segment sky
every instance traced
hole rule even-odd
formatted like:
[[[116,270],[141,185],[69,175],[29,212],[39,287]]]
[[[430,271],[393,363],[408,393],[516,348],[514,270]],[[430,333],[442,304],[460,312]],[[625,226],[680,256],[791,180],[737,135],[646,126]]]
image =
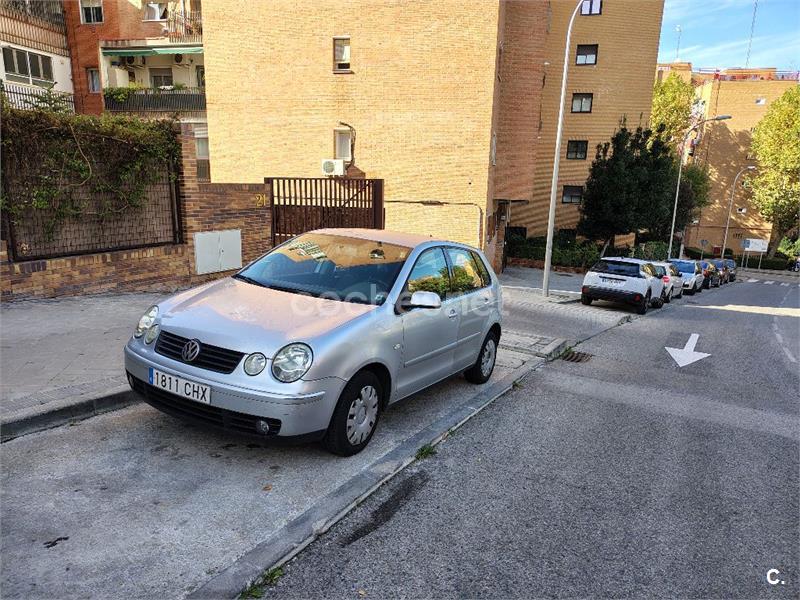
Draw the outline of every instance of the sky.
[[[724,68],[745,66],[753,16],[754,0],[665,0],[665,5],[658,62],[675,62],[678,37],[676,27],[681,26],[679,60],[691,62],[693,67]],[[775,67],[781,70],[800,70],[800,0],[758,0],[749,67]]]

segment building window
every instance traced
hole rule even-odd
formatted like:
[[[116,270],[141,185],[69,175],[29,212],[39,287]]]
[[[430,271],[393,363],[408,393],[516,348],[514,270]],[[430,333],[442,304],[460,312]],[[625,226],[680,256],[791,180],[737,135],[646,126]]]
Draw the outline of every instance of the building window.
[[[102,0],[80,0],[80,4],[82,23],[87,24],[98,24],[103,22],[103,17]]]
[[[597,62],[598,45],[594,44],[594,45],[577,45],[576,61],[575,65],[595,65]]]
[[[571,112],[576,113],[592,113],[593,94],[589,93],[575,93],[572,98],[572,105]]]
[[[569,140],[567,146],[567,150],[566,159],[578,159],[582,160],[587,158],[588,145],[588,141],[584,140]]]
[[[6,77],[10,81],[49,87],[54,83],[52,64],[52,57],[9,47],[3,47],[2,54]]]
[[[497,137],[496,132],[492,132],[490,155],[491,165],[496,167],[497,161]]]
[[[205,88],[205,71],[204,66],[196,66],[196,73],[197,87],[201,88]]]
[[[602,10],[602,0],[583,0],[581,7],[581,15],[597,15],[601,14]]]
[[[766,98],[762,97],[758,97],[755,101],[755,104],[760,106],[765,105],[766,105]]]
[[[99,69],[95,68],[87,68],[87,75],[88,91],[91,93],[98,93],[101,91],[101,87]]]
[[[569,204],[580,204],[582,200],[583,186],[570,186],[566,185],[563,186],[562,199],[562,203]]]
[[[210,163],[208,137],[207,128],[197,126],[194,132],[195,137],[196,153],[197,179],[201,181],[210,181]]]
[[[149,21],[162,21],[167,20],[168,14],[168,2],[148,2],[145,6],[145,15],[144,20]]]
[[[352,160],[351,148],[352,136],[350,129],[334,129],[335,153],[334,158],[348,161]]]
[[[150,68],[151,85],[156,88],[173,86],[173,76],[171,68]]]
[[[334,59],[333,70],[340,72],[350,72],[350,37],[335,37],[333,41],[334,55]]]

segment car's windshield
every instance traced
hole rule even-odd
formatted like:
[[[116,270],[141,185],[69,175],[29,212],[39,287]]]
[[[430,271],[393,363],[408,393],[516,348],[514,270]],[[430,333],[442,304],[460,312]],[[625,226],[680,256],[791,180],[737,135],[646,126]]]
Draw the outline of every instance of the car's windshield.
[[[256,285],[295,293],[308,294],[337,300],[380,305],[384,302],[412,248],[381,242],[329,234],[308,233],[302,235],[275,249],[238,273],[234,277]]]
[[[657,275],[661,277],[665,276],[667,274],[666,271],[665,267],[658,265],[653,265],[654,268]]]
[[[639,277],[639,266],[638,264],[619,261],[601,260],[591,268],[591,271],[603,273],[635,277]]]
[[[688,273],[693,274],[695,271],[695,263],[687,261],[674,261],[673,263],[678,270],[683,273]]]

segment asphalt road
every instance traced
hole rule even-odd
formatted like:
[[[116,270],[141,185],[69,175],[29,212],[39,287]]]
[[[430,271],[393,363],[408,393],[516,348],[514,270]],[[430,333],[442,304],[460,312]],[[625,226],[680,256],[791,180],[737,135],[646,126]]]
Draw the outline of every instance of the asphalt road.
[[[697,295],[594,337],[577,348],[591,355],[585,363],[556,361],[537,372],[438,446],[437,454],[405,470],[286,566],[282,578],[265,592],[269,598],[500,597],[642,597],[793,598],[800,596],[800,456],[800,289],[797,284],[737,283]],[[678,369],[664,347],[682,347],[693,332],[699,335],[696,350],[712,356]],[[776,580],[776,586],[766,581],[769,569]]]

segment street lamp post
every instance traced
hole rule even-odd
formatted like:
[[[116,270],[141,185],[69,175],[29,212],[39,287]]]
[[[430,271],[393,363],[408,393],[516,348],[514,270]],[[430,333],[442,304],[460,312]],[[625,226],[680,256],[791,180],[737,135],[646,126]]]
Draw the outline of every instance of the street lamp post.
[[[569,59],[571,49],[570,42],[574,21],[584,1],[578,0],[567,27],[559,109],[551,186],[546,248],[545,255],[543,279],[543,293],[544,297],[549,297],[549,283],[552,257],[558,176],[560,159],[564,109]]]
[[[751,170],[755,170],[755,166],[750,165],[745,167],[739,171],[735,177],[732,188],[724,235],[721,256],[724,260],[724,255],[726,247],[730,221],[734,198],[736,189],[736,185],[740,176],[745,172]]]
[[[682,172],[683,156],[685,145],[692,132],[707,122],[712,121],[720,121],[730,119],[731,115],[719,115],[709,119],[705,119],[690,127],[685,134],[680,147],[679,160],[679,166],[678,179],[676,189],[674,205],[667,259],[673,258],[671,254],[675,230],[675,225],[678,203],[680,184]]]

